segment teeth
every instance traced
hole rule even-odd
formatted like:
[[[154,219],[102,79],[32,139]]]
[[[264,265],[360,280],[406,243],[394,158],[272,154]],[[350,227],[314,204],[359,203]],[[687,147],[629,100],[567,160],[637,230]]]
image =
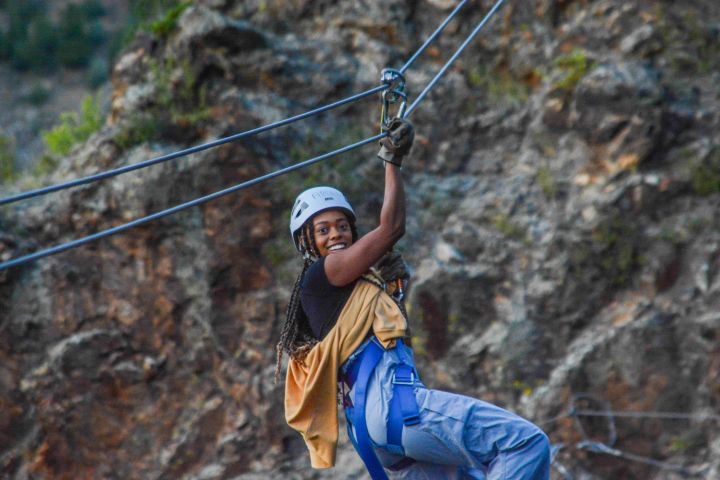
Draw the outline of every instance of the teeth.
[[[346,244],[337,244],[328,248],[329,251],[333,251],[342,249],[346,248]]]

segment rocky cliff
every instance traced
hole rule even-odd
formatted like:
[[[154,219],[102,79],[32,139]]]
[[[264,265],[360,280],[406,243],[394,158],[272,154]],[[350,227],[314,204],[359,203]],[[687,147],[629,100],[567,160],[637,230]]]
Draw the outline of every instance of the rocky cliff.
[[[417,354],[425,384],[482,398],[518,412],[542,425],[559,449],[553,477],[592,479],[720,478],[720,181],[720,6],[713,0],[624,2],[619,0],[509,1],[411,118],[419,134],[407,168],[410,225],[399,248],[415,270],[408,302]],[[360,212],[361,228],[372,229],[382,197],[381,171],[371,147],[116,236],[0,274],[0,477],[11,479],[162,479],[367,478],[359,461],[344,439],[336,470],[312,472],[301,439],[284,425],[281,386],[273,385],[274,351],[291,285],[300,266],[288,239],[286,219],[292,199],[305,186],[325,182],[344,188]],[[47,181],[57,182],[146,159],[293,115],[377,85],[381,68],[402,65],[456,3],[443,0],[366,2],[203,0],[186,9],[166,37],[141,33],[113,67],[113,102],[104,128],[72,152]],[[374,98],[265,134],[107,181],[0,209],[0,257],[4,260],[129,221],[374,134],[379,106]],[[407,74],[411,100],[483,16],[490,2],[473,2]],[[572,405],[579,409],[631,412],[677,412],[689,418],[568,416]],[[615,455],[578,448],[581,441],[612,443]]]

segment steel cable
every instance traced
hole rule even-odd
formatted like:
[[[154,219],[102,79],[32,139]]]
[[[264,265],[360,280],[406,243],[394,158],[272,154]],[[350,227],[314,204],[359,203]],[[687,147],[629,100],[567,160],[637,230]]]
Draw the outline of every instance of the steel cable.
[[[289,172],[294,171],[376,141],[386,136],[388,133],[382,133],[330,152],[291,166],[283,168],[254,179],[173,207],[97,233],[7,261],[0,264],[1,271],[68,250],[147,223],[235,192]],[[504,0],[499,0],[481,22],[426,87],[423,91],[423,96],[432,89],[449,67],[457,58],[497,10]],[[421,100],[420,96],[410,108],[415,108]],[[384,84],[377,89],[381,90],[385,88]]]
[[[579,399],[597,399],[587,394],[573,395],[573,399],[567,412],[538,423],[539,427],[552,423],[564,418],[572,418],[576,420],[580,417],[606,417],[611,423],[611,435],[608,443],[591,440],[588,435],[579,423],[574,424],[584,439],[574,445],[576,449],[589,451],[595,453],[604,454],[631,461],[639,462],[662,469],[675,471],[688,476],[698,476],[699,472],[693,472],[682,465],[666,462],[624,451],[613,446],[616,441],[614,422],[615,417],[642,419],[650,419],[698,421],[710,420],[715,421],[720,421],[720,415],[710,414],[697,414],[682,412],[656,411],[613,411],[608,404],[606,410],[575,409],[575,401]],[[568,478],[572,478],[568,471],[562,473]],[[599,399],[600,403],[608,403]]]
[[[702,421],[711,420],[720,422],[720,415],[712,414],[697,414],[678,412],[650,411],[614,411],[576,410],[563,413],[551,418],[543,420],[537,423],[540,426],[548,425],[556,422],[562,419],[582,416],[593,417],[612,417],[646,419],[653,419],[697,421]]]
[[[657,468],[674,471],[687,475],[695,475],[684,466],[662,461],[613,448],[600,442],[587,441],[583,441],[576,444],[577,449],[589,451],[595,453],[604,454],[653,466]]]
[[[432,80],[427,85],[424,89],[407,109],[402,117],[407,119],[424,98],[446,72],[449,68],[486,24],[502,5],[505,0],[498,0],[487,14],[445,64]]]
[[[0,200],[0,206],[66,189],[94,182],[175,159],[255,135],[311,117],[318,114],[353,102],[384,90],[387,85],[381,85],[344,99],[289,118],[216,140],[145,161],[62,183],[17,194]]]
[[[186,209],[200,205],[221,197],[255,185],[278,176],[297,170],[376,141],[387,136],[387,132],[369,138],[291,166],[286,167],[256,178],[176,206],[124,224],[75,240],[68,242],[11,260],[0,264],[0,271],[55,254],[107,237],[150,222],[173,214]]]
[[[91,183],[172,160],[265,132],[302,120],[359,100],[379,92],[387,88],[387,85],[383,84],[363,92],[295,116],[203,144],[195,146],[131,165],[125,166],[54,185],[31,190],[0,199],[0,205],[4,205]],[[411,57],[399,71],[403,74],[442,32],[448,24],[459,12],[465,6],[469,0],[462,0],[443,22],[426,40]]]
[[[431,34],[423,44],[405,64],[399,71],[402,75],[407,71],[414,62],[440,34],[448,24],[470,0],[462,0],[448,16],[440,26]]]
[[[679,412],[647,411],[616,411],[606,412],[590,410],[579,410],[572,413],[573,415],[595,417],[608,417],[641,418],[652,418],[672,420],[709,420],[720,421],[720,415],[710,414],[695,414]]]

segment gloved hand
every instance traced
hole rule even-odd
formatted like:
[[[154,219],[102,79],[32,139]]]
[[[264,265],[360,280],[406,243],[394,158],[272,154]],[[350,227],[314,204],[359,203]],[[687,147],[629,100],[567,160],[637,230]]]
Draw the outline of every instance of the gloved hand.
[[[407,280],[410,276],[409,267],[402,257],[400,253],[395,251],[390,251],[383,256],[379,261],[376,267],[381,277],[386,283],[390,283],[396,280]]]
[[[394,118],[391,122],[387,129],[389,135],[383,138],[379,141],[381,148],[377,156],[384,161],[398,166],[402,165],[403,157],[408,154],[412,146],[414,138],[414,128],[408,121],[398,118]]]

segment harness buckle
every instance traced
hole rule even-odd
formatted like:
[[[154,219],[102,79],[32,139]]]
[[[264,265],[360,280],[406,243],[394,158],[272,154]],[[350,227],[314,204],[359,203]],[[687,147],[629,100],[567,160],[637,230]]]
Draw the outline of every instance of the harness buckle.
[[[404,425],[409,426],[415,425],[420,423],[420,419],[419,412],[418,414],[414,414],[403,417],[403,421]]]
[[[416,378],[414,371],[406,372],[401,371],[399,372],[397,368],[393,373],[392,382],[393,385],[397,385],[414,386]]]

